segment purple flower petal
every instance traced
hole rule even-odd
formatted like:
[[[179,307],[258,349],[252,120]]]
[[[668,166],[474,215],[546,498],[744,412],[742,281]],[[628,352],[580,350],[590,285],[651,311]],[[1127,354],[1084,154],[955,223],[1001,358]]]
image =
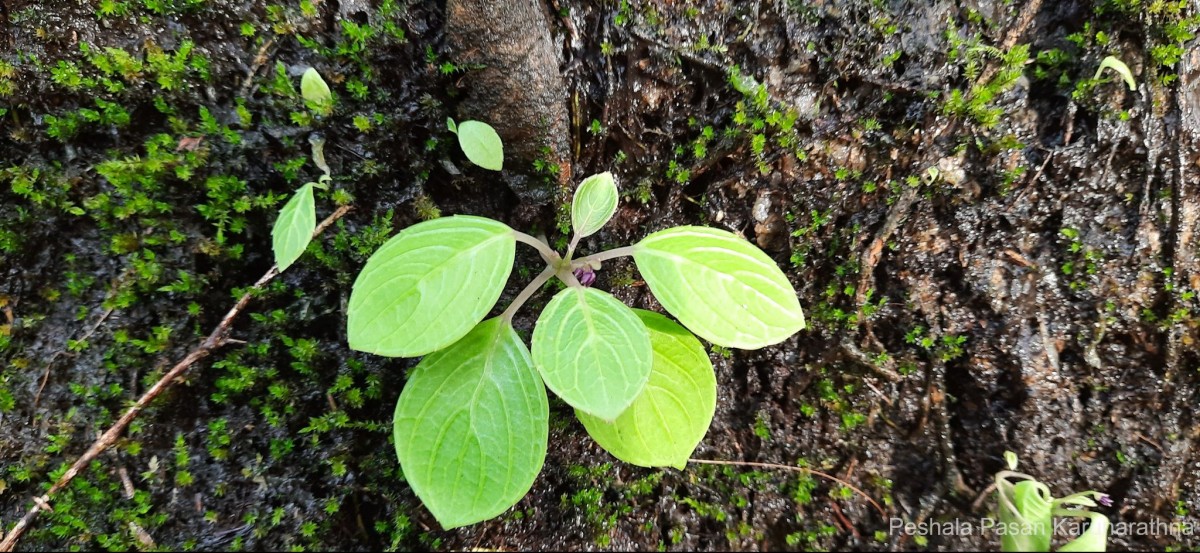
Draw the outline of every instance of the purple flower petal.
[[[589,267],[584,267],[576,268],[573,273],[583,287],[590,287],[594,282],[596,278],[595,272]]]
[[[1111,496],[1107,494],[1099,493],[1096,497],[1097,500],[1102,506],[1109,507],[1113,505],[1113,502]]]

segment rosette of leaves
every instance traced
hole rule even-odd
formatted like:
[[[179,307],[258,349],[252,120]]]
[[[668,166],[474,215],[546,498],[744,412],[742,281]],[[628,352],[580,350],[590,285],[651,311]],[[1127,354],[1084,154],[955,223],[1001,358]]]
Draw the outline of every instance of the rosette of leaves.
[[[576,190],[571,212],[574,235],[564,256],[544,242],[489,218],[459,215],[430,220],[402,230],[372,255],[354,283],[347,313],[347,338],[352,349],[393,357],[425,356],[411,372],[399,398],[394,417],[395,447],[406,481],[445,529],[494,518],[519,501],[531,487],[545,460],[548,430],[547,388],[569,404],[597,443],[619,459],[638,465],[683,467],[711,424],[716,403],[716,381],[711,361],[696,335],[719,346],[755,349],[778,343],[805,327],[796,292],[776,263],[758,248],[726,231],[701,227],[676,227],[655,232],[632,246],[573,258],[579,239],[599,231],[614,215],[620,197],[611,173],[587,177]],[[582,284],[576,273],[590,273],[607,260],[629,255],[668,315],[632,309],[606,292]],[[536,247],[547,266],[500,315],[488,318],[511,276],[517,242]],[[512,315],[551,278],[561,279],[567,286],[552,297],[537,319],[528,349],[512,326]]]
[[[1054,517],[1086,518],[1089,522],[1087,529],[1056,551],[1063,552],[1105,551],[1110,523],[1108,518],[1086,508],[1096,508],[1098,503],[1111,506],[1109,495],[1094,491],[1079,492],[1062,498],[1054,498],[1047,486],[1028,474],[1016,472],[1017,455],[1006,451],[1005,456],[1009,469],[998,472],[995,477],[996,490],[998,501],[998,516],[1004,530],[1001,534],[1002,552],[1049,552],[1055,528]],[[1073,506],[1084,508],[1066,508]]]

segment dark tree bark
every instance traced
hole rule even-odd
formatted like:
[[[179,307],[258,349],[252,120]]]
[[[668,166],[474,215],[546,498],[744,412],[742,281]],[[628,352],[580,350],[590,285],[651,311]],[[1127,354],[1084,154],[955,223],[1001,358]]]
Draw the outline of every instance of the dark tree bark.
[[[460,117],[486,121],[495,128],[505,143],[505,169],[511,176],[509,183],[527,208],[550,206],[554,199],[554,187],[540,184],[540,179],[523,178],[537,158],[560,166],[559,184],[570,182],[569,130],[566,87],[559,70],[559,64],[550,35],[547,16],[538,0],[447,0],[446,37],[458,64],[469,67],[463,82],[469,95],[460,106]]]

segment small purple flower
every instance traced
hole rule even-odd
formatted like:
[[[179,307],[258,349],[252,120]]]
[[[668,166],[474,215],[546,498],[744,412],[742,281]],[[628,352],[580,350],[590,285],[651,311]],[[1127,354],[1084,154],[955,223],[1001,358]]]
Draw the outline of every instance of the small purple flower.
[[[578,279],[581,285],[585,287],[589,287],[594,283],[596,276],[594,270],[587,266],[577,268],[573,272],[574,276]]]
[[[1110,495],[1102,493],[1096,495],[1097,500],[1102,506],[1109,507],[1113,505],[1112,499]]]

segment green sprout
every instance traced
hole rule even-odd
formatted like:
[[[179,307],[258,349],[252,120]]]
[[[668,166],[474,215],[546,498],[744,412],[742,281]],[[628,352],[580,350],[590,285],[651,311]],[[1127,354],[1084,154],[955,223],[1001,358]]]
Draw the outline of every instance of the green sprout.
[[[640,466],[683,466],[706,433],[715,412],[716,382],[712,363],[697,336],[724,348],[758,349],[784,341],[806,326],[795,290],[774,261],[755,246],[728,231],[696,226],[673,227],[653,233],[634,245],[573,258],[581,239],[602,230],[615,213],[621,198],[612,174],[603,173],[586,178],[577,188],[571,207],[572,237],[562,256],[546,242],[489,218],[459,215],[429,220],[404,229],[374,252],[353,285],[347,313],[347,338],[352,349],[390,357],[424,357],[411,372],[396,404],[393,440],[406,481],[444,528],[456,528],[499,516],[526,495],[544,464],[550,419],[546,387],[571,406],[591,437],[616,458]],[[609,294],[591,286],[605,261],[630,255],[652,293],[670,316],[629,307]],[[499,316],[484,320],[500,297],[511,274],[518,241],[537,249],[546,265]],[[545,306],[533,329],[531,349],[527,347],[512,325],[514,314],[553,277],[566,284]]]
[[[1091,490],[1055,499],[1047,486],[1028,474],[1016,472],[1018,458],[1014,452],[1006,451],[1005,458],[1008,469],[996,473],[995,480],[1000,522],[1003,526],[1002,541],[1002,552],[1049,552],[1055,526],[1054,517],[1088,518],[1090,524],[1082,534],[1056,550],[1060,552],[1093,551],[1105,552],[1109,525],[1109,518],[1084,508],[1064,508],[1068,505],[1095,508],[1099,504],[1107,507],[1113,505],[1109,495]]]

